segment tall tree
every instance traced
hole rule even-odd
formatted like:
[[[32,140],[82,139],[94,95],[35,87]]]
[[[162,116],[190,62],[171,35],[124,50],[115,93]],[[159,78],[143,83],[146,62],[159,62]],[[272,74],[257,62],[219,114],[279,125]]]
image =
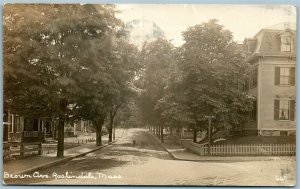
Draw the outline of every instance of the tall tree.
[[[243,69],[241,56],[236,49],[236,45],[233,41],[231,32],[224,29],[222,25],[217,24],[217,20],[209,20],[208,22],[188,28],[183,34],[185,42],[182,47],[183,48],[180,69],[182,73],[182,79],[181,84],[184,88],[183,95],[184,95],[183,102],[190,112],[191,117],[194,121],[194,141],[196,142],[196,135],[198,130],[207,129],[207,120],[205,116],[214,115],[213,125],[215,129],[227,129],[237,124],[242,124],[246,116],[247,112],[251,107],[251,101],[245,94],[238,90],[238,79],[242,77]]]
[[[63,156],[64,126],[64,122],[70,118],[80,103],[85,102],[81,99],[85,99],[98,98],[92,100],[103,106],[106,97],[110,94],[110,90],[105,90],[103,86],[107,86],[107,78],[111,78],[105,71],[109,67],[107,59],[110,55],[111,51],[111,39],[112,33],[118,34],[118,29],[121,24],[120,20],[116,19],[114,15],[115,11],[114,7],[109,5],[92,5],[40,4],[14,5],[6,4],[4,14],[4,55],[5,61],[4,72],[5,78],[4,83],[5,107],[13,112],[21,115],[39,117],[43,116],[52,117],[59,117],[59,132],[57,156]],[[92,116],[98,118],[94,125],[98,125],[103,118],[102,114],[97,111],[95,112],[101,116]],[[98,90],[92,90],[94,84]],[[86,104],[91,104],[89,100]],[[90,90],[86,91],[87,86]],[[68,107],[73,107],[72,110]]]
[[[139,67],[137,63],[137,59],[136,55],[138,54],[138,49],[134,45],[130,44],[126,37],[128,36],[122,36],[118,35],[120,36],[115,36],[114,41],[113,51],[112,55],[110,59],[111,65],[109,72],[116,85],[114,89],[114,95],[111,95],[109,109],[109,122],[108,126],[109,140],[111,143],[112,139],[112,135],[114,123],[114,119],[117,113],[122,106],[128,103],[129,99],[133,97],[135,93],[133,86],[133,82],[135,78],[140,67]]]
[[[139,107],[142,113],[142,117],[145,124],[149,124],[155,128],[156,132],[161,138],[163,142],[163,127],[164,125],[161,119],[161,114],[160,109],[156,109],[156,105],[160,99],[164,96],[165,90],[166,85],[170,74],[170,67],[173,62],[173,52],[174,48],[168,40],[158,39],[150,43],[146,43],[143,47],[139,59],[143,67],[143,72],[142,77],[139,78],[140,86],[143,90],[139,98]]]

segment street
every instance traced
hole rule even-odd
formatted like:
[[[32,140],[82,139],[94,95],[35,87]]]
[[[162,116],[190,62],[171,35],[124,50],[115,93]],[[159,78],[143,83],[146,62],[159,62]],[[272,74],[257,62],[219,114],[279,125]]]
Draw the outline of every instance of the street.
[[[122,137],[114,144],[82,157],[71,160],[64,164],[56,165],[49,168],[28,174],[33,178],[13,179],[5,180],[6,183],[21,184],[30,184],[63,185],[67,184],[74,185],[203,185],[227,185],[225,186],[235,185],[244,186],[293,185],[295,180],[295,172],[296,164],[295,157],[288,158],[286,157],[279,157],[273,160],[265,161],[223,162],[205,162],[183,161],[173,160],[169,155],[153,137],[146,130],[137,128],[124,130]]]

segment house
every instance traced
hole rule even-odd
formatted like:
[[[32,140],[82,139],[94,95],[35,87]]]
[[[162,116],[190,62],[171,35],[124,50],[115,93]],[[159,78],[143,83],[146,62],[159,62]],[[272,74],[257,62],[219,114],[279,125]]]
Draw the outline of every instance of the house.
[[[52,135],[54,123],[48,120],[36,119],[31,119],[20,116],[16,114],[13,114],[8,111],[4,111],[4,120],[3,137],[3,141],[11,142],[24,141],[22,142],[43,141],[46,133]]]
[[[3,141],[11,142],[22,141],[43,141],[47,138],[51,138],[56,139],[57,137],[57,133],[58,119],[42,119],[38,118],[34,119],[30,119],[23,116],[18,116],[20,115],[10,113],[10,112],[5,110],[4,115]],[[77,132],[91,132],[92,127],[91,123],[87,121],[80,120],[74,123],[65,122],[65,136],[75,136]]]
[[[64,130],[65,132],[65,136],[75,136],[79,134],[77,133],[85,133],[94,132],[92,123],[91,121],[77,120],[78,121],[69,122],[65,122]]]
[[[243,43],[245,59],[244,63],[249,64],[250,68],[246,72],[247,78],[242,89],[248,94],[255,98],[254,108],[249,114],[249,120],[242,128],[244,134],[251,134],[267,136],[282,136],[295,135],[296,128],[295,105],[296,96],[295,91],[296,43],[296,34],[295,25],[288,23],[279,23],[281,24],[262,29],[252,38],[246,38]]]

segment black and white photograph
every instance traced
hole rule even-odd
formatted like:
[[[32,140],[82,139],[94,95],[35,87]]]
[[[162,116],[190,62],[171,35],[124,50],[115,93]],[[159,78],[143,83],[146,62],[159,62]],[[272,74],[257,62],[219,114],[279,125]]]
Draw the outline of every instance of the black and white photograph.
[[[4,185],[63,185],[132,186],[296,186],[296,82],[297,8],[291,5],[277,4],[92,4],[25,4],[3,4],[3,154],[2,181]]]

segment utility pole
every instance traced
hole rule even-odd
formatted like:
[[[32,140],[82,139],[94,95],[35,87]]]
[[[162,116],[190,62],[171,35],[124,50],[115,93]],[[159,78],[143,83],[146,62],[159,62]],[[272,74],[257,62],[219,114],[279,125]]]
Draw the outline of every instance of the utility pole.
[[[211,153],[211,119],[214,119],[216,117],[214,116],[206,116],[204,117],[208,119],[209,126],[208,124],[208,155],[212,154]]]

